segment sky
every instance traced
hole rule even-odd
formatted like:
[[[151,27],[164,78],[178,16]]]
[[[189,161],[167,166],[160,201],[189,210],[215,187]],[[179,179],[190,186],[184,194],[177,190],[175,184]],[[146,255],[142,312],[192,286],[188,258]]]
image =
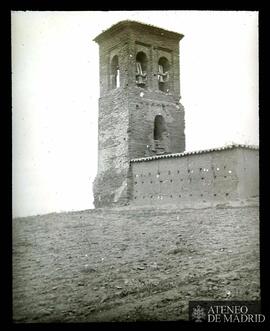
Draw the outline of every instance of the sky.
[[[13,11],[11,20],[12,42],[12,185],[13,218],[33,215],[94,208],[93,201],[92,184],[97,172],[98,112],[99,84],[99,54],[98,45],[92,40],[104,30],[121,20],[135,20],[180,33],[185,35],[180,44],[180,63],[181,101],[185,108],[186,133],[186,151],[222,146],[233,143],[259,145],[258,84],[258,12],[238,11],[102,11],[91,12],[69,11]]]

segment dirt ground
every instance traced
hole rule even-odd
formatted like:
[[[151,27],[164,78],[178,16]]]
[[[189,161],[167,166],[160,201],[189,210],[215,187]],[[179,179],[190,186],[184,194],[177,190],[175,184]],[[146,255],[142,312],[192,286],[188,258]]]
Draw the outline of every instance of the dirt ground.
[[[259,207],[239,207],[237,208],[212,208],[196,210],[140,209],[129,210],[125,209],[91,210],[76,212],[44,215],[13,220],[13,321],[18,322],[69,322],[187,320],[188,316],[188,304],[190,300],[256,300],[260,299],[259,274]]]

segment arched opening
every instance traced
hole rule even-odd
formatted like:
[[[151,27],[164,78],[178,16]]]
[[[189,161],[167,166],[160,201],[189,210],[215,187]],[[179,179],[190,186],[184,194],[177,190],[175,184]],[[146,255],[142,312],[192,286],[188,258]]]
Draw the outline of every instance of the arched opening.
[[[120,85],[120,74],[119,65],[118,56],[116,55],[112,58],[111,65],[111,88],[114,89],[119,87]]]
[[[166,127],[165,121],[163,117],[164,116],[158,115],[155,117],[154,124],[154,140],[162,140],[163,133],[166,132],[167,132]]]
[[[136,84],[141,87],[146,87],[147,75],[147,57],[145,53],[143,52],[138,52],[136,56]]]
[[[160,115],[155,116],[154,125],[153,135],[154,143],[154,147],[153,151],[157,154],[163,154],[167,152],[169,152],[169,136],[164,118]]]
[[[164,92],[169,92],[169,73],[170,67],[169,62],[166,57],[161,57],[158,62],[158,76],[159,90],[160,90]]]

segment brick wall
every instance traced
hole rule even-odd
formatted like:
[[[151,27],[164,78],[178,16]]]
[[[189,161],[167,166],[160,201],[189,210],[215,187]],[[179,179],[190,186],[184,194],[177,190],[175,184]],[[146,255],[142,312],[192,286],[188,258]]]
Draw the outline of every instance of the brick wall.
[[[185,151],[185,132],[184,107],[180,104],[179,61],[179,42],[181,35],[142,24],[135,24],[125,23],[104,32],[97,38],[100,48],[100,88],[99,111],[98,173],[94,183],[94,203],[96,207],[118,204],[125,204],[129,201],[133,186],[129,165],[131,159],[156,153],[154,139],[154,123],[156,115],[161,115],[164,119],[166,127],[166,139],[164,143],[166,153],[173,153]],[[169,76],[169,92],[159,91],[158,78],[158,61],[160,57],[166,57],[170,65]],[[147,58],[147,78],[145,87],[136,86],[136,56],[139,52],[144,52]],[[112,58],[118,57],[120,77],[120,87],[112,89]]]
[[[130,98],[129,111],[130,109],[129,117],[130,141],[129,139],[130,154],[130,158],[134,158],[143,157],[147,155],[152,155],[151,151],[154,141],[154,121],[156,116],[160,115],[164,118],[169,136],[168,151],[171,153],[183,152],[185,149],[185,136],[184,132],[185,126],[184,115],[184,111],[183,107],[177,107],[172,101],[164,100],[159,101],[151,95],[146,92],[142,98],[139,94],[141,92],[135,89],[135,91],[131,91],[132,97]]]

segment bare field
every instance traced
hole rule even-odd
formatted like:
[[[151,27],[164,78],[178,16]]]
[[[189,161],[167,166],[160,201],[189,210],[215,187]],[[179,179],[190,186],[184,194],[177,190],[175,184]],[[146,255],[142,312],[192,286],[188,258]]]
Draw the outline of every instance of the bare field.
[[[214,208],[195,210],[137,209],[129,210],[125,209],[89,210],[77,212],[44,215],[13,220],[13,321],[18,322],[69,322],[182,320],[188,319],[188,300],[256,300],[260,299],[259,274],[259,207],[239,207],[237,208]]]

